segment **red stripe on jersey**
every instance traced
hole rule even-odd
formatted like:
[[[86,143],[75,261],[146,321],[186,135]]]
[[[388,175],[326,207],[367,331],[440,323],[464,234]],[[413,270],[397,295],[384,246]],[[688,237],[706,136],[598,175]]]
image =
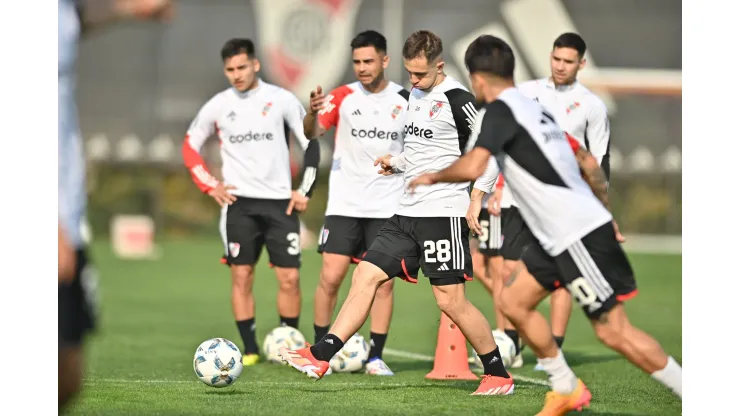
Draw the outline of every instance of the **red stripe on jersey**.
[[[214,187],[218,185],[219,181],[210,174],[202,157],[191,145],[189,136],[186,136],[182,148],[182,154],[185,165],[190,172],[194,182],[202,192],[206,193]]]
[[[344,98],[354,91],[347,85],[343,85],[332,90],[326,97],[326,102],[323,108],[318,112],[318,122],[321,127],[327,130],[332,127],[338,126],[339,122],[339,110]]]
[[[566,132],[565,133],[566,137],[574,153],[577,153],[579,149],[581,146],[579,142],[572,136]]]

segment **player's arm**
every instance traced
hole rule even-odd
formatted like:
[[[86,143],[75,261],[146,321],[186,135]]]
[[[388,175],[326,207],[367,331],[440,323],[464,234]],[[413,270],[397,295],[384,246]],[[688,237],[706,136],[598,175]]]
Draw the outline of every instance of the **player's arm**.
[[[585,134],[588,139],[589,149],[590,153],[594,156],[604,172],[608,183],[610,175],[610,123],[608,117],[608,111],[604,103],[598,99],[594,99],[594,104],[591,108],[587,116],[587,122]]]
[[[470,149],[468,144],[478,112],[475,107],[475,98],[471,93],[462,89],[453,89],[446,92],[445,93],[449,102],[457,132],[461,154]]]
[[[304,133],[304,126],[303,121],[307,115],[305,109],[297,98],[292,94],[286,91],[285,93],[284,118],[287,124],[293,133],[298,143],[304,151],[304,159],[302,177],[300,185],[296,191],[302,196],[310,198],[316,185],[320,160],[320,148],[318,140],[309,140]]]
[[[410,185],[411,189],[420,184],[432,184],[441,182],[456,183],[477,180],[487,169],[490,156],[501,152],[504,146],[514,139],[518,126],[512,112],[506,104],[501,101],[495,101],[481,110],[476,118],[469,146],[474,148],[447,168],[439,172],[418,176]],[[498,164],[495,164],[495,177],[499,172]]]
[[[319,86],[316,91],[312,92],[310,112],[303,118],[303,127],[305,136],[311,139],[319,137],[326,133],[327,130],[338,125],[339,121],[339,110],[341,103],[344,99],[351,91],[346,85],[332,90],[328,95],[324,97]]]
[[[91,30],[103,27],[120,21],[129,18],[146,18],[165,19],[169,17],[172,11],[172,0],[76,0],[77,10],[81,25],[83,34],[88,34]]]
[[[216,119],[217,103],[214,98],[203,106],[196,117],[191,124],[187,132],[182,148],[182,153],[184,164],[191,174],[193,180],[196,185],[201,191],[210,195],[222,206],[235,200],[234,196],[228,193],[228,190],[236,188],[230,185],[225,185],[215,178],[208,170],[200,152],[207,139],[215,133],[216,129]]]
[[[589,185],[593,192],[606,208],[610,209],[608,197],[608,182],[605,174],[602,168],[599,164],[595,156],[593,155],[574,138],[566,133],[567,139],[573,151],[584,178]]]

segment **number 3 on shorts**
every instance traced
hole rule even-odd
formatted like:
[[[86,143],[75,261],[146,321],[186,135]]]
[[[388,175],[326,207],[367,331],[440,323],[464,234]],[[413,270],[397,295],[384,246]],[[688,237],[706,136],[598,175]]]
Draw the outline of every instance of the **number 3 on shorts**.
[[[293,232],[288,234],[287,234],[286,238],[290,245],[287,249],[288,254],[292,255],[296,255],[300,254],[301,250],[300,243],[300,237],[298,233]]]

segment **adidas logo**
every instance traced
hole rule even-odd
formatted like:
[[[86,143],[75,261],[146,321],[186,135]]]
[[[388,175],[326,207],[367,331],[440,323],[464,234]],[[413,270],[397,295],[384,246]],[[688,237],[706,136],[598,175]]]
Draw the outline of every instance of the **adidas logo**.
[[[490,364],[492,364],[498,361],[500,359],[497,357],[495,355],[489,363]]]
[[[444,263],[436,270],[441,271],[448,271],[450,270],[446,263]]]
[[[325,342],[330,344],[333,345],[333,339],[326,339]]]
[[[361,116],[362,115],[359,109],[356,110],[350,114],[355,115]]]

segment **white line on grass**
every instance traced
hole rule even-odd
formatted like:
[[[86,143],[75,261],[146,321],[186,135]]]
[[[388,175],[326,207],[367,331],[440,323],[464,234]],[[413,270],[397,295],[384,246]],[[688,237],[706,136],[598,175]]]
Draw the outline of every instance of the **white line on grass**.
[[[191,384],[195,381],[154,379],[115,379],[107,378],[95,379],[95,378],[84,381],[89,384],[103,383],[118,384]],[[378,386],[387,387],[422,387],[436,385],[428,382],[424,383],[404,383],[392,382],[366,383],[354,381],[349,381],[345,382],[337,382],[327,383],[328,386],[349,387],[374,387]],[[420,361],[430,362],[434,362],[434,357],[427,355],[410,352],[388,348],[384,348],[384,354],[397,357]],[[268,386],[293,386],[306,385],[306,382],[286,381],[276,381],[250,380],[249,384]],[[527,383],[550,387],[550,383],[545,380],[512,374],[515,380],[520,380]]]

